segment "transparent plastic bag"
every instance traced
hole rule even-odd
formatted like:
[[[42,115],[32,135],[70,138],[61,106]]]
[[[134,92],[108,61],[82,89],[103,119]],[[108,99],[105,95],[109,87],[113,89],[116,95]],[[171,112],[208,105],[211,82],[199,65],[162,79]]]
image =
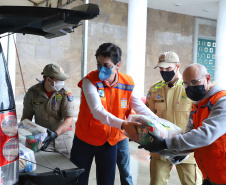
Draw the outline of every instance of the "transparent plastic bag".
[[[151,139],[152,139],[148,133],[148,131],[149,131],[156,135],[165,139],[166,138],[170,138],[176,135],[184,133],[183,132],[181,128],[166,120],[161,118],[151,117],[143,115],[136,114],[132,114],[128,116],[128,121],[132,121],[142,123],[142,125],[141,127],[137,127],[138,136],[140,141],[141,142],[139,143],[144,145],[151,141]]]
[[[47,136],[47,129],[34,123],[27,119],[24,120],[18,124],[18,128],[19,138],[20,143],[24,144],[27,148],[29,148],[35,152],[41,149],[42,145],[42,143]]]
[[[137,127],[137,131],[140,142],[141,145],[145,145],[152,141],[152,137],[148,134],[149,131],[156,135],[165,139],[166,138],[171,138],[179,134],[183,134],[183,132],[181,128],[170,122],[166,120],[161,118],[151,117],[143,115],[136,114],[132,114],[128,116],[128,121],[130,121],[142,123],[142,125],[141,127]],[[186,156],[183,160],[175,160],[175,156],[171,156],[161,155],[166,158],[173,164],[178,164],[187,159],[190,156]]]
[[[30,172],[36,170],[36,164],[33,163],[36,163],[34,152],[30,149],[24,146],[23,144],[19,143],[19,172],[27,172],[25,173]]]

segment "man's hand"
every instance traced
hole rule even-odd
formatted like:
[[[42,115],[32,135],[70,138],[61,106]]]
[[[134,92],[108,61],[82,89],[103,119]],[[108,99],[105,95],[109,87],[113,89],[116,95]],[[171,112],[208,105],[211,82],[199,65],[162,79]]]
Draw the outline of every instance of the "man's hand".
[[[132,140],[138,142],[139,142],[139,140],[136,128],[137,127],[141,126],[143,124],[136,122],[128,122],[124,121],[122,124],[122,129],[123,129],[126,131],[126,135]]]
[[[43,142],[43,145],[41,149],[44,150],[47,148],[51,141],[54,141],[58,136],[58,134],[54,131],[50,131],[48,128],[47,131],[48,135]]]
[[[181,155],[183,156],[178,156],[172,157],[168,159],[171,163],[177,165],[175,164],[179,164],[183,161],[189,158],[189,155]]]
[[[184,156],[177,156],[172,159],[175,161],[181,162],[187,157],[188,159],[188,156],[186,155]]]
[[[153,133],[149,131],[148,134],[149,132],[150,137],[152,137],[152,141],[145,145],[141,145],[137,147],[140,148],[144,148],[144,149],[155,153],[165,149],[167,149],[166,142],[165,144],[165,139],[162,138],[153,134]]]

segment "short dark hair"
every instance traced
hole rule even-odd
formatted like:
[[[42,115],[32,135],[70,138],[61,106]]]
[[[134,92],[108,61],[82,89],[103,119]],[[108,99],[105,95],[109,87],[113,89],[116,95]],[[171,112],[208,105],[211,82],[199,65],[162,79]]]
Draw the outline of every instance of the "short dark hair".
[[[43,76],[44,81],[46,81],[47,76]]]
[[[96,52],[96,55],[95,53],[96,58],[100,55],[104,57],[109,57],[111,60],[115,65],[120,62],[121,62],[121,57],[122,53],[121,48],[112,43],[104,43],[100,45]]]
[[[43,76],[44,81],[46,81],[46,78],[48,77],[53,80],[53,77],[46,76]]]

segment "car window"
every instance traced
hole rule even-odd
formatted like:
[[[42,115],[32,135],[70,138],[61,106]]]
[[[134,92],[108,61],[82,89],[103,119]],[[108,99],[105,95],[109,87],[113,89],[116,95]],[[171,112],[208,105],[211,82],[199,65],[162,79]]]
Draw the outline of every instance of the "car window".
[[[13,92],[9,75],[7,67],[5,58],[3,52],[1,44],[0,45],[0,111],[7,110],[15,108],[15,104],[14,99]]]

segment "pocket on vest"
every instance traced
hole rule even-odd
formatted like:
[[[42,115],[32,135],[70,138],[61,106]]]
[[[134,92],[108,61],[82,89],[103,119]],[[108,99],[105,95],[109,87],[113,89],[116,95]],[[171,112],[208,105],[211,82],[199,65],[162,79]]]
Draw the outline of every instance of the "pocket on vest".
[[[224,142],[220,141],[217,141],[213,143],[211,148],[210,151],[210,163],[214,163],[211,165],[216,165],[216,168],[219,169],[223,170],[224,169],[225,171],[226,167],[226,147]]]
[[[87,132],[89,135],[90,136],[98,138],[102,138],[104,139],[108,137],[109,127],[108,125],[103,125],[105,124],[90,121],[89,124]]]

